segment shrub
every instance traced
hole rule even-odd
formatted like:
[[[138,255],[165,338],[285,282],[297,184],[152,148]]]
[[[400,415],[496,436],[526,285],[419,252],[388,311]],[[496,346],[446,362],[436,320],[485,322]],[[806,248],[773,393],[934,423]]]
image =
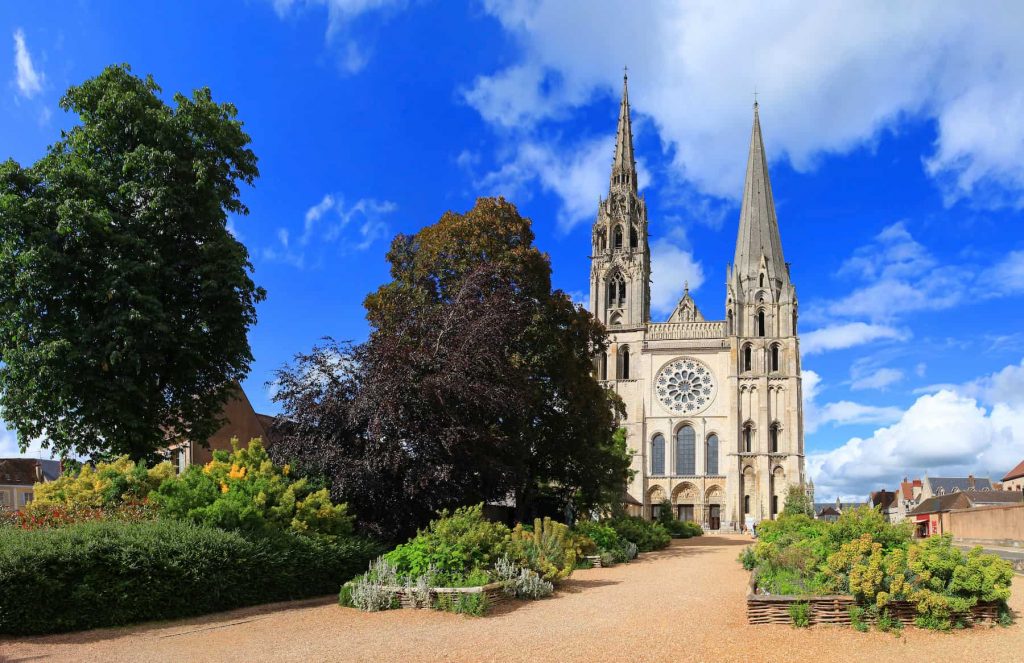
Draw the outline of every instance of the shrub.
[[[370,612],[398,608],[398,601],[393,589],[399,584],[395,568],[381,557],[371,562],[367,572],[342,585],[339,597],[339,603],[344,606],[351,607]]]
[[[503,591],[508,595],[516,598],[539,599],[550,595],[553,591],[554,587],[552,583],[544,580],[533,570],[520,567],[507,557],[501,557],[495,565],[495,573],[499,581],[503,583]]]
[[[0,529],[0,632],[23,635],[58,632],[127,624],[145,620],[179,618],[265,602],[295,599],[331,593],[379,552],[375,544],[357,539],[329,541],[282,532],[262,537],[245,537],[240,534],[182,522],[161,519],[141,522],[87,522],[59,528],[24,531],[7,528]]]
[[[509,551],[515,561],[522,566],[536,571],[545,581],[556,582],[569,576],[574,568],[577,560],[576,552],[568,526],[546,518],[542,520],[537,518],[531,531],[520,524],[512,531]]]
[[[612,551],[623,547],[623,541],[619,536],[615,529],[606,523],[601,523],[594,521],[578,521],[573,529],[576,533],[587,537],[593,541],[599,551]]]
[[[146,498],[141,501],[125,501],[103,507],[94,507],[81,504],[70,504],[54,502],[31,502],[19,511],[0,510],[0,526],[7,526],[25,530],[60,527],[83,522],[111,520],[137,522],[156,518],[156,509]]]
[[[789,606],[789,612],[794,626],[800,628],[808,627],[810,624],[810,607],[808,603],[798,602],[799,603],[794,603]]]
[[[399,578],[418,577],[430,571],[435,574],[439,582],[451,582],[466,575],[476,569],[486,569],[492,567],[499,558],[507,552],[509,545],[509,530],[505,525],[486,520],[482,513],[482,504],[471,507],[463,507],[452,513],[444,511],[424,529],[419,531],[415,537],[386,554],[385,558],[394,567]]]
[[[453,594],[445,593],[437,594],[434,605],[435,609],[461,614],[465,614],[473,616],[483,616],[488,610],[488,597],[484,592],[479,593],[459,593]]]
[[[739,554],[738,560],[746,571],[752,571],[755,567],[757,559],[751,546],[747,546]]]
[[[617,562],[617,558],[613,553],[609,552],[602,552],[600,555],[601,563],[603,567],[613,566]]]
[[[662,525],[638,517],[625,516],[604,521],[606,524],[614,529],[621,539],[634,543],[637,547],[639,552],[648,552],[666,547],[670,544],[671,538],[669,534]]]
[[[850,605],[849,612],[852,627],[859,632],[866,632],[869,630],[869,626],[865,618],[865,610],[862,606],[856,605]]]
[[[59,505],[100,508],[112,506],[122,501],[138,502],[144,499],[164,481],[175,476],[174,467],[167,461],[149,469],[141,462],[137,464],[125,455],[111,462],[100,462],[95,467],[84,464],[76,474],[62,476],[54,481],[38,484],[34,488],[34,504],[38,506]]]
[[[163,516],[231,530],[259,533],[288,530],[305,535],[329,537],[345,537],[352,534],[353,524],[344,504],[333,505],[326,489],[314,490],[306,479],[292,480],[289,466],[277,467],[271,461],[259,439],[253,439],[247,447],[239,448],[236,442],[234,452],[215,451],[213,460],[203,467],[192,466],[176,478],[166,480],[150,495]]]
[[[703,535],[703,530],[698,524],[692,521],[683,521],[670,519],[666,521],[659,521],[659,524],[667,530],[672,538],[680,538],[684,539]]]

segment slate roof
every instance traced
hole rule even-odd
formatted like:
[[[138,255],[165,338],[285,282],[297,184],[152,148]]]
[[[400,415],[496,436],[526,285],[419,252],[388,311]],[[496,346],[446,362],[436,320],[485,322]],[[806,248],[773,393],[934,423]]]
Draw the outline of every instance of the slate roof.
[[[1019,478],[1024,477],[1024,459],[1019,464],[1008,472],[1002,479],[1002,481],[1008,481]]]
[[[1024,495],[1016,491],[960,491],[928,498],[910,512],[910,515],[922,515],[947,511],[954,509],[969,508],[996,505],[1020,503],[1024,502]]]
[[[877,506],[884,510],[890,508],[896,501],[896,493],[891,491],[883,490],[871,492],[870,499],[872,506]]]
[[[975,485],[971,486],[971,478],[967,477],[947,478],[929,477],[927,479],[931,486],[932,495],[946,494],[956,491],[979,490],[993,490],[992,483],[989,478],[979,477],[972,478]]]

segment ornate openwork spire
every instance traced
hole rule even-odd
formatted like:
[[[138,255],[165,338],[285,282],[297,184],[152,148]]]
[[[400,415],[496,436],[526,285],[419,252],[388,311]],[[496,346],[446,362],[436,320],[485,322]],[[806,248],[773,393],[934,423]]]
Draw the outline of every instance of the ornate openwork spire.
[[[755,100],[752,133],[751,137],[734,263],[734,274],[739,283],[758,278],[764,261],[766,276],[778,284],[787,277],[778,224],[769,177],[768,168],[759,119],[758,104]]]
[[[624,72],[622,98],[620,106],[615,150],[610,182],[610,190],[628,190],[635,194],[637,190],[637,182],[628,94],[628,75]]]

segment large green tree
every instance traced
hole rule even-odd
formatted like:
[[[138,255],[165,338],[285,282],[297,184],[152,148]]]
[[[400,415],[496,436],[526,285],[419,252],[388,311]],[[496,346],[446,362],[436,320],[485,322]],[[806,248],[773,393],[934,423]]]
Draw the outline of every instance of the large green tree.
[[[367,343],[356,347],[327,344],[278,373],[279,397],[286,413],[283,439],[270,451],[329,478],[338,498],[349,501],[362,519],[397,537],[426,522],[436,509],[514,496],[521,518],[526,518],[540,498],[579,508],[595,507],[610,495],[620,498],[630,463],[622,441],[613,439],[620,401],[593,378],[593,357],[607,347],[604,330],[592,316],[551,285],[549,259],[534,246],[530,221],[503,199],[484,199],[466,214],[449,212],[414,235],[396,236],[388,255],[392,280],[367,297],[365,304],[372,331]]]
[[[21,447],[39,436],[59,454],[125,453],[140,459],[175,437],[204,441],[218,426],[218,415],[235,382],[247,373],[252,358],[246,332],[256,319],[255,304],[266,295],[253,282],[247,249],[227,230],[228,215],[248,213],[240,199],[239,183],[251,184],[258,175],[255,157],[233,104],[213,102],[209,88],[196,89],[191,97],[175,94],[173,107],[163,101],[154,79],[135,77],[127,65],[107,67],[99,76],[69,89],[59,104],[81,121],[62,136],[38,162],[26,168],[8,159],[0,168],[0,416],[15,427]]]

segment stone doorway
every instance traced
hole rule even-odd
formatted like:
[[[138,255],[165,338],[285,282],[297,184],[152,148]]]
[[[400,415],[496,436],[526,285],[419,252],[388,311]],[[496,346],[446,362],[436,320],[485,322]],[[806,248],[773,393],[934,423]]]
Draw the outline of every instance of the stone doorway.
[[[721,523],[720,516],[721,518],[721,505],[713,504],[709,506],[708,528],[711,530],[719,530]]]

